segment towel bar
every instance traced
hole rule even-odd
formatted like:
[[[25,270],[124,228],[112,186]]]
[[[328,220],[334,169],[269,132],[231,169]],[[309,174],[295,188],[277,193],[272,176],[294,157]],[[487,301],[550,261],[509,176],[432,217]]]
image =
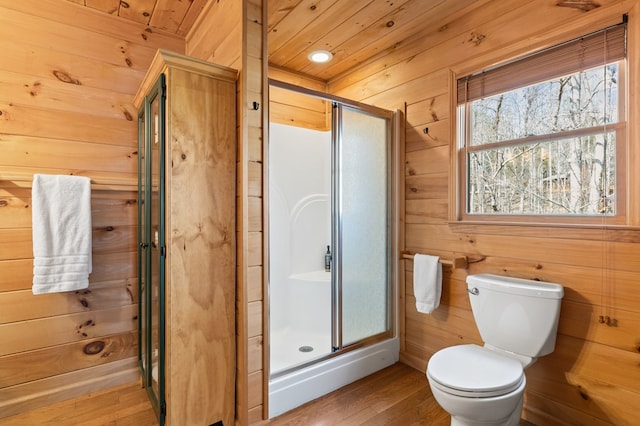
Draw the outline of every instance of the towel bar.
[[[93,190],[122,191],[137,191],[137,182],[129,181],[125,180],[104,178],[101,177],[97,179],[91,177],[91,186]],[[0,173],[0,186],[5,185],[7,181],[13,186],[27,189],[31,188],[33,180],[33,173],[8,174]],[[68,174],[66,173],[49,173],[52,174]]]
[[[465,255],[461,257],[456,257],[451,260],[445,259],[439,259],[439,263],[450,266],[455,269],[466,269],[468,266],[468,259]],[[414,254],[407,252],[402,252],[402,259],[413,260]]]

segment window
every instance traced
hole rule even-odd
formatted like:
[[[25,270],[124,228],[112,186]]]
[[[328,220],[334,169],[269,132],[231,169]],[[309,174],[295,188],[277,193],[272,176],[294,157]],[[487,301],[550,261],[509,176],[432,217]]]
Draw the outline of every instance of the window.
[[[587,222],[598,218],[623,216],[625,191],[623,158],[626,137],[625,106],[625,25],[621,24],[484,72],[458,79],[459,160],[463,173],[460,191],[464,218],[496,220],[498,216],[516,220],[529,220]]]

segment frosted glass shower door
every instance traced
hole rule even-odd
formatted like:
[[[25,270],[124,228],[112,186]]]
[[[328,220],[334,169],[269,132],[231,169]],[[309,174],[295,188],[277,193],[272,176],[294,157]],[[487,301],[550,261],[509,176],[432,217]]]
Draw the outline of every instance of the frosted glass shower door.
[[[391,130],[391,116],[385,117],[368,113],[362,110],[340,105],[338,109],[338,147],[335,160],[337,167],[336,179],[337,190],[334,200],[337,204],[337,234],[333,237],[338,243],[339,254],[338,277],[340,302],[339,315],[341,326],[335,327],[341,336],[338,346],[343,347],[390,331],[390,250],[389,165]]]

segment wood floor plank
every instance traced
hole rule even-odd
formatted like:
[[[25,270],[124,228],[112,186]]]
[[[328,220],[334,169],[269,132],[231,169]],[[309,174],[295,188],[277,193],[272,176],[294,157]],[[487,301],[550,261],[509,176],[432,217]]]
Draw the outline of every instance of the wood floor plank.
[[[48,406],[43,407],[0,420],[1,426],[48,425],[119,425],[121,421],[124,423],[128,417],[135,416],[139,419],[137,424],[146,425],[157,425],[158,423],[147,397],[146,392],[138,383],[131,383],[103,391],[94,393]]]
[[[272,426],[309,426],[332,425],[348,426],[373,425],[379,426],[416,425],[444,426],[449,424],[449,417],[433,399],[424,373],[403,364],[398,363],[271,420],[260,424]],[[0,426],[47,425],[77,425],[154,426],[158,424],[145,390],[137,382],[38,409],[0,420]]]
[[[421,372],[401,363],[398,363],[383,370],[273,419],[267,423],[271,426],[296,426],[332,425],[349,426],[372,425],[447,425],[451,422],[448,414],[442,410],[432,396],[426,376]]]
[[[416,425],[425,424],[438,425],[434,421],[439,414],[448,424],[448,417],[433,400],[423,373],[405,365],[398,363],[298,408],[275,419],[262,423],[275,426],[289,426],[338,425],[351,426],[369,424],[384,425],[412,424]],[[22,426],[27,424],[50,425],[81,425],[154,426],[158,424],[145,391],[137,382],[38,409],[0,420],[0,426]]]
[[[389,367],[295,409],[269,421],[264,421],[259,425],[280,426],[409,426],[446,426],[450,424],[450,417],[438,404],[433,397],[424,373],[401,363]],[[0,426],[48,425],[119,426],[157,426],[158,422],[146,392],[138,383],[132,383],[41,408],[0,420]],[[523,420],[521,426],[535,426]]]
[[[351,426],[422,426],[445,426],[450,424],[450,416],[435,402],[425,374],[400,362],[275,418],[259,424],[273,426],[326,426],[330,425]],[[49,425],[146,426],[157,426],[158,422],[148,399],[146,391],[136,382],[38,409],[0,420],[0,426]],[[522,421],[523,426],[533,426],[528,422]]]

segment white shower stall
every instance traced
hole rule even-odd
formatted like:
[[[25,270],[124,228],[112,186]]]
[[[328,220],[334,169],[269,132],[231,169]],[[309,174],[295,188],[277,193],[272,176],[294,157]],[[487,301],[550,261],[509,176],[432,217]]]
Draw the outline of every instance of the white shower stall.
[[[270,224],[270,366],[272,375],[331,353],[331,272],[325,271],[324,263],[326,250],[331,241],[331,206],[330,202],[331,184],[331,133],[271,123],[270,130],[269,176]]]
[[[268,219],[269,371],[269,413],[273,417],[396,362],[400,346],[394,330],[395,295],[393,287],[391,182],[392,112],[334,101],[331,105],[332,125],[329,132],[275,123],[269,124],[268,159]]]

